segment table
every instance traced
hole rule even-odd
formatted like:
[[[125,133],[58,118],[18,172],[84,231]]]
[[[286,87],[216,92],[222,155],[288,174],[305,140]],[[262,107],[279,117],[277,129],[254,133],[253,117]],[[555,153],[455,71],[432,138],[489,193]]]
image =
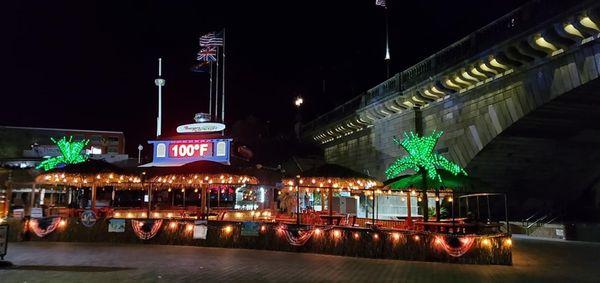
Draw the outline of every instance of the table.
[[[333,224],[333,220],[336,220],[336,225],[340,225],[340,223],[341,219],[345,217],[345,215],[341,215],[338,214],[334,215],[320,215],[319,217],[322,219],[326,219],[328,224]]]

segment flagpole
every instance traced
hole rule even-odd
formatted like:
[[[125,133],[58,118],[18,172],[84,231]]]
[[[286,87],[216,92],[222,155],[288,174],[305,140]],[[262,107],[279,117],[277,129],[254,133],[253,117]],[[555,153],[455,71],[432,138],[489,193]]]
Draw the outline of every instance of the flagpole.
[[[223,37],[222,58],[222,85],[221,112],[221,122],[225,124],[225,56],[226,58],[225,49],[225,28],[223,28]]]
[[[219,62],[218,57],[219,47],[217,47],[217,52],[216,69],[216,73],[215,92],[215,108],[214,106],[215,114],[215,122],[219,122],[218,119],[218,100],[219,100],[218,96],[219,92],[218,93],[219,87]]]
[[[212,95],[213,85],[213,74],[212,69],[213,71],[213,65],[211,61],[209,64],[209,90],[209,115],[211,118],[212,120],[212,101],[213,93]]]

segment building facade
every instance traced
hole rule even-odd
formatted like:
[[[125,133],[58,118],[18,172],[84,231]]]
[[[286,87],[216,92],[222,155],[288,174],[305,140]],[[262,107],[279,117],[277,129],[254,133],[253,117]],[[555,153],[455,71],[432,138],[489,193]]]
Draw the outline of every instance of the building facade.
[[[64,137],[71,138],[75,141],[88,139],[89,143],[84,150],[94,159],[102,159],[108,162],[117,162],[125,160],[129,157],[125,152],[125,140],[124,133],[119,131],[109,131],[66,129],[0,126],[0,218],[7,214],[9,209],[24,209],[26,213],[33,207],[38,207],[42,205],[53,206],[59,203],[64,203],[67,197],[64,189],[55,188],[48,190],[38,190],[38,194],[32,193],[36,190],[33,181],[39,172],[35,167],[46,158],[57,156],[61,154],[58,148],[52,139],[58,140]],[[7,207],[7,203],[11,204],[12,208]]]

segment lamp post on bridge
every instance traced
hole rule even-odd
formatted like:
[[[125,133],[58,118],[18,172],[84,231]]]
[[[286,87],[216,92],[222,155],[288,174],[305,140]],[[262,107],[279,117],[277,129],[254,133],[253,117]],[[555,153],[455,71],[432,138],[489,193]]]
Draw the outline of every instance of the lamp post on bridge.
[[[297,110],[296,113],[296,121],[294,125],[294,131],[298,140],[300,140],[301,117],[300,112],[300,108],[304,102],[303,98],[301,96],[297,96],[294,100],[294,106],[295,104]]]

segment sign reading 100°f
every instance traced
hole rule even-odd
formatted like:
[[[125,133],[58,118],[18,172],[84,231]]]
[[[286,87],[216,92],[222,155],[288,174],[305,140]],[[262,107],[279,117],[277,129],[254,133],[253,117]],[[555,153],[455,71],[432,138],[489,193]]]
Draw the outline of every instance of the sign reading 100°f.
[[[230,145],[231,139],[203,139],[201,140],[170,140],[150,141],[148,142],[154,145],[153,163],[186,163],[203,160],[206,160],[229,164],[230,152]]]
[[[213,143],[209,142],[201,142],[197,143],[171,143],[169,146],[169,157],[175,158],[198,157],[212,156],[213,147]]]

